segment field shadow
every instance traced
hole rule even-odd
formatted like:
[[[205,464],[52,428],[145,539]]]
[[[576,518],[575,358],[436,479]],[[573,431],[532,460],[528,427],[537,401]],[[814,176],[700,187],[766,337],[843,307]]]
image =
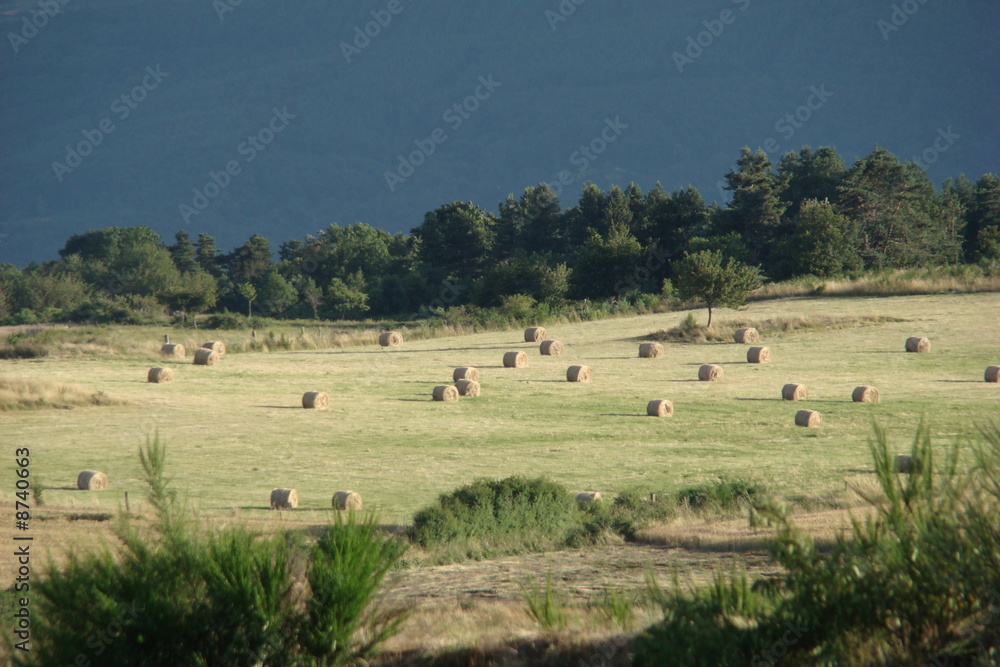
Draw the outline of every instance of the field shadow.
[[[327,351],[326,354],[337,355],[368,355],[412,353],[451,352],[465,352],[481,350],[499,350],[526,349],[524,348],[517,348],[517,344],[513,344],[502,346],[480,346],[425,349],[403,349],[355,350],[347,350]]]
[[[741,397],[737,397],[736,400],[741,401],[752,401],[773,402],[777,401],[780,402],[784,400],[780,398],[755,398]],[[798,402],[804,402],[803,400]]]
[[[304,409],[300,406],[292,406],[260,405],[252,406],[252,407],[264,409],[282,409],[301,410]]]
[[[602,413],[597,416],[614,417],[648,417],[648,415],[644,415],[636,413]]]
[[[943,383],[964,383],[981,384],[985,384],[985,382],[981,380],[934,380],[934,382]]]
[[[725,366],[732,365],[752,365],[746,362],[740,361],[724,362],[716,361],[714,362],[690,362],[682,364],[687,366],[691,366],[714,365]],[[758,364],[751,364],[756,365]]]
[[[398,398],[393,400],[405,402],[435,402],[430,399],[422,398]]]

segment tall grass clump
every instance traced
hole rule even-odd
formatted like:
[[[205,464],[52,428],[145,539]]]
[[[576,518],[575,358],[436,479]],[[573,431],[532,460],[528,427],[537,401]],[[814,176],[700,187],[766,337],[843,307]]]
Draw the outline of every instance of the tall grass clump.
[[[87,554],[71,553],[61,569],[51,564],[33,586],[32,652],[17,656],[18,664],[45,666],[80,664],[80,654],[93,664],[136,665],[212,665],[303,666],[340,664],[367,655],[397,627],[400,613],[379,610],[372,600],[383,577],[401,555],[405,545],[380,535],[372,518],[337,520],[315,546],[309,546],[288,533],[263,538],[242,527],[219,531],[199,530],[190,513],[181,505],[165,477],[165,448],[155,439],[139,453],[154,517],[148,529],[139,529],[126,515],[117,526],[118,547]]]
[[[417,512],[410,533],[411,540],[426,548],[450,551],[446,558],[477,557],[542,550],[563,546],[571,534],[582,526],[582,516],[573,498],[563,486],[544,478],[531,479],[515,476],[499,480],[481,479],[440,497],[437,502]]]
[[[831,549],[818,550],[809,536],[794,526],[785,510],[769,503],[757,503],[753,521],[778,528],[771,552],[787,572],[781,579],[750,587],[743,576],[720,577],[712,589],[691,594],[676,591],[658,596],[665,617],[636,639],[636,665],[675,664],[772,664],[780,658],[790,664],[915,665],[991,665],[1000,660],[1000,429],[995,425],[985,429],[973,446],[976,464],[966,471],[958,471],[958,443],[941,465],[935,465],[930,431],[921,423],[910,454],[921,463],[911,475],[897,474],[884,430],[878,427],[870,444],[879,490],[864,495],[872,511],[865,522],[854,518],[849,536],[839,536]]]
[[[526,585],[521,592],[529,617],[543,629],[547,631],[556,631],[565,627],[568,621],[567,602],[564,594],[560,592],[552,582],[551,573],[547,573],[544,587],[537,586],[533,579],[529,579]]]
[[[50,409],[66,409],[76,407],[117,405],[122,402],[110,398],[104,392],[88,390],[81,386],[50,380],[18,379],[13,378],[0,378],[0,412],[11,411]]]

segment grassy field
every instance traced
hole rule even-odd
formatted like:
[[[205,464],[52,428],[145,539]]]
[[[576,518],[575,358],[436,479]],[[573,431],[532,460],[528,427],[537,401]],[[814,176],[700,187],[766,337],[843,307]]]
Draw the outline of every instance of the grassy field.
[[[755,321],[784,317],[896,317],[907,321],[828,331],[793,332],[764,340],[775,353],[771,365],[746,364],[746,347],[732,343],[667,345],[664,359],[637,359],[637,338],[680,322],[684,312],[550,327],[550,334],[568,345],[563,357],[542,357],[514,331],[417,341],[392,351],[370,346],[331,350],[230,354],[215,368],[159,360],[153,355],[76,356],[2,362],[2,377],[67,382],[100,392],[122,405],[2,413],[5,444],[32,448],[32,472],[45,484],[47,503],[84,508],[115,509],[128,491],[139,497],[137,447],[154,431],[169,445],[169,468],[177,487],[203,511],[252,514],[265,511],[270,488],[290,485],[300,491],[300,513],[325,510],[337,489],[356,489],[387,523],[407,523],[413,512],[434,497],[478,477],[545,474],[575,490],[599,490],[607,494],[636,486],[665,491],[724,475],[758,478],[784,498],[821,497],[843,490],[845,477],[869,468],[866,439],[876,418],[906,447],[917,421],[925,414],[943,443],[998,411],[998,387],[982,382],[983,368],[996,362],[1000,343],[995,294],[864,299],[793,299],[756,303],[741,313],[721,312],[720,319]],[[452,368],[462,364],[481,368],[483,396],[450,405],[430,401],[433,385],[450,382]],[[89,467],[107,471],[113,483],[110,491],[89,494],[73,490],[76,473]],[[310,389],[330,392],[331,408],[323,413],[300,409],[300,394]],[[646,401],[665,397],[675,402],[675,417],[661,420],[643,417]],[[175,367],[178,380],[165,386],[145,383],[146,369],[163,362]],[[859,383],[879,387],[884,401],[876,406],[851,403],[850,392]],[[820,410],[825,422],[820,429],[796,428],[792,419],[799,406]],[[780,401],[780,389],[787,382],[805,383],[812,397],[805,405]],[[902,342],[910,335],[926,335],[934,344],[930,355],[905,354]],[[594,381],[588,384],[565,383],[566,366],[580,363],[593,367]],[[719,384],[696,381],[699,364],[723,364],[727,379]],[[529,352],[528,369],[502,369],[502,353],[515,348]]]
[[[922,416],[932,424],[936,446],[943,449],[987,420],[1000,418],[1000,386],[983,382],[985,366],[1000,363],[1000,298],[995,293],[874,298],[793,298],[756,302],[743,311],[718,311],[719,331],[744,323],[760,327],[775,359],[765,366],[745,363],[746,346],[732,343],[666,343],[663,359],[638,359],[638,341],[680,324],[687,312],[548,326],[549,334],[567,344],[563,357],[544,357],[516,331],[423,339],[389,351],[370,344],[302,350],[230,353],[215,368],[191,365],[190,348],[202,340],[221,339],[237,350],[249,348],[249,332],[171,332],[171,339],[189,345],[187,360],[166,361],[156,355],[164,330],[132,327],[100,332],[93,340],[56,345],[52,357],[0,361],[4,408],[0,413],[0,440],[9,456],[15,447],[30,447],[33,480],[44,485],[45,507],[34,509],[34,553],[60,556],[69,548],[91,548],[110,538],[111,519],[128,494],[133,513],[145,505],[137,451],[154,432],[168,444],[168,475],[204,518],[218,525],[238,520],[262,531],[325,524],[334,490],[354,489],[386,524],[409,524],[414,512],[438,496],[478,478],[544,474],[575,491],[598,490],[608,496],[627,489],[667,492],[728,476],[763,482],[778,497],[816,511],[800,517],[815,536],[829,540],[847,520],[842,508],[858,501],[846,486],[872,484],[868,441],[874,419],[886,426],[898,452],[906,451]],[[684,514],[669,524],[651,527],[635,542],[432,567],[411,567],[394,574],[384,595],[419,610],[386,648],[397,651],[453,646],[484,646],[538,636],[519,596],[526,579],[548,571],[573,602],[571,641],[609,636],[590,605],[607,585],[639,591],[649,566],[667,583],[675,569],[699,586],[721,569],[744,568],[754,577],[773,576],[777,567],[762,550],[768,533],[748,528],[745,518],[710,519]],[[478,366],[484,395],[451,404],[430,401],[433,386],[450,383],[454,366]],[[267,509],[269,491],[280,485],[299,489],[300,509],[279,513]],[[103,469],[112,480],[109,491],[76,491],[75,477],[82,469]],[[301,394],[310,390],[329,391],[332,407],[323,413],[300,408]],[[673,400],[676,415],[666,420],[644,417],[646,403],[655,397]],[[875,406],[851,403],[851,390],[861,383],[879,387],[883,401]],[[793,426],[794,413],[803,407],[819,410],[825,420],[818,430]],[[795,404],[780,400],[781,386],[791,381],[807,385],[811,400]],[[153,365],[170,365],[177,373],[173,384],[147,384],[146,371]],[[520,348],[530,355],[528,369],[502,369],[503,352]],[[582,363],[594,368],[591,384],[566,383],[566,367]],[[720,363],[726,371],[723,383],[697,382],[701,363]],[[903,341],[914,334],[932,340],[931,354],[906,354]],[[0,556],[0,588],[10,586],[15,568],[10,554]],[[13,483],[0,490],[0,506],[13,513]],[[290,329],[273,332],[293,338],[301,332]]]

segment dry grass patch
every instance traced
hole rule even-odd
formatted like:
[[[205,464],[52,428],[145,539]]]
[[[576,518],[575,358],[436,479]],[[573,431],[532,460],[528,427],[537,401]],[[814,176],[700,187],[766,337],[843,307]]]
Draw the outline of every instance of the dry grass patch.
[[[855,279],[802,279],[789,282],[769,284],[756,291],[749,299],[756,300],[818,295],[844,297],[898,296],[998,292],[1000,288],[1000,275],[985,275],[974,267],[962,267],[964,275],[942,275],[939,270],[904,270],[876,275],[870,275]]]
[[[0,412],[7,411],[49,409],[67,409],[75,407],[119,405],[123,402],[112,399],[102,392],[95,392],[79,385],[47,380],[27,380],[12,378],[0,378]]]
[[[690,511],[682,512],[670,522],[653,525],[636,533],[636,541],[645,544],[712,552],[725,552],[736,553],[767,550],[775,533],[775,528],[752,528],[746,516],[724,519],[705,517]],[[849,509],[828,509],[794,514],[796,525],[811,535],[817,544],[833,544],[839,536],[850,535],[852,516],[862,520],[871,513],[869,508],[855,508]]]
[[[751,327],[758,331],[761,339],[792,333],[796,333],[856,328],[909,321],[905,319],[888,316],[815,316],[779,317],[765,319],[729,320],[715,323],[710,327],[697,325],[691,317],[672,328],[651,333],[639,339],[679,343],[711,343],[730,342],[736,339],[736,332]]]

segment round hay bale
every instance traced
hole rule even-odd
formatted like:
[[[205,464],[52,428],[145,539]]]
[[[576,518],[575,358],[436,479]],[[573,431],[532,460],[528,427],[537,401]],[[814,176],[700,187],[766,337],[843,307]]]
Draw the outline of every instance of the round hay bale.
[[[432,394],[434,401],[445,402],[453,402],[459,400],[459,391],[457,387],[453,385],[441,385],[434,388]]]
[[[600,492],[583,492],[576,494],[576,502],[579,504],[588,504],[603,500]]]
[[[329,395],[325,392],[318,392],[314,391],[304,393],[302,397],[302,404],[303,408],[309,409],[326,410],[329,406]]]
[[[546,338],[546,329],[543,327],[528,327],[524,333],[524,338],[526,342],[538,343],[544,341]]]
[[[750,344],[760,342],[759,332],[754,328],[746,327],[748,328],[741,328],[736,331],[734,335],[734,342],[741,344]]]
[[[880,395],[877,388],[870,386],[860,386],[855,388],[852,394],[852,401],[858,403],[878,403],[880,400]]]
[[[173,381],[174,377],[174,372],[171,368],[157,367],[149,369],[147,376],[147,382],[152,383],[168,383]]]
[[[896,455],[894,462],[894,470],[899,473],[910,474],[919,471],[919,460],[914,459],[911,455]]]
[[[659,358],[663,356],[664,352],[663,346],[659,343],[655,342],[649,343],[641,343],[639,347],[639,358]]]
[[[822,418],[820,412],[809,410],[800,410],[796,413],[795,420],[795,425],[803,427],[816,427],[820,426],[822,422]]]
[[[592,370],[587,366],[575,365],[568,368],[566,376],[568,382],[579,382],[583,383],[590,382],[592,378]]]
[[[379,345],[383,347],[398,347],[402,345],[403,341],[403,337],[401,333],[394,331],[388,331],[381,334],[379,338]]]
[[[455,385],[456,388],[460,396],[476,397],[480,395],[481,391],[481,387],[478,381],[472,380],[458,380]]]
[[[1000,382],[1000,366],[989,366],[986,370],[984,376],[985,381],[989,383],[996,383]]]
[[[182,358],[186,356],[186,350],[183,344],[164,344],[161,348],[161,355],[168,357]]]
[[[219,363],[220,359],[220,355],[216,351],[205,348],[200,348],[195,352],[194,359],[194,364],[199,365],[213,366]]]
[[[290,488],[277,488],[272,490],[270,497],[270,505],[271,509],[293,509],[297,507],[298,503],[298,495],[297,490]]]
[[[528,358],[525,352],[521,351],[513,351],[505,353],[503,360],[504,368],[523,368],[528,366]]]
[[[478,369],[474,367],[458,367],[453,372],[453,381],[457,382],[460,380],[469,380],[478,381],[480,377]]]
[[[360,494],[356,492],[348,490],[349,491],[339,491],[334,494],[332,498],[332,505],[335,509],[342,510],[361,510],[363,505],[362,498]]]
[[[669,417],[673,415],[673,406],[671,401],[661,399],[659,400],[652,400],[647,405],[647,415],[655,417]]]
[[[544,356],[560,356],[563,354],[564,348],[563,344],[557,340],[545,340],[540,345],[540,353]]]
[[[209,349],[215,351],[221,356],[226,354],[226,348],[225,344],[221,341],[213,341],[209,342],[203,343],[201,347],[205,349]]]
[[[107,475],[99,471],[86,470],[79,473],[77,481],[77,487],[81,490],[104,490],[108,488],[109,482]]]
[[[804,385],[791,383],[783,386],[782,391],[782,399],[788,401],[799,401],[808,399],[808,390]]]
[[[926,353],[930,352],[931,345],[929,339],[920,337],[911,337],[906,340],[905,347],[906,352],[917,353]]]
[[[700,366],[698,376],[700,381],[721,381],[724,377],[724,372],[721,366],[710,364]]]
[[[772,359],[772,354],[769,347],[750,347],[747,353],[747,363],[770,363]]]

